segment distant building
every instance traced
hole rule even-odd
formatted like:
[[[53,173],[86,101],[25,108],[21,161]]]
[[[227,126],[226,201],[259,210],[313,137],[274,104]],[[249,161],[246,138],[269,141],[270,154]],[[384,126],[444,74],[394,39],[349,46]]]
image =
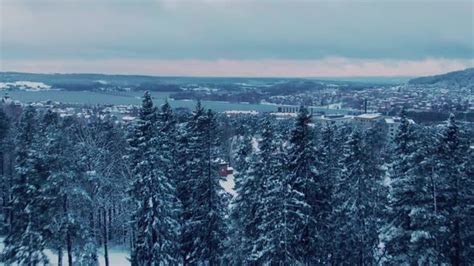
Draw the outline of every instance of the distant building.
[[[319,123],[325,125],[329,125],[331,124],[336,125],[340,125],[345,123],[352,122],[354,116],[341,114],[329,114],[327,115],[315,116],[314,115],[313,120],[315,123]]]
[[[274,112],[269,114],[272,115],[276,117],[277,119],[280,118],[280,119],[285,118],[292,118],[297,117],[298,114],[295,112]]]
[[[232,116],[247,115],[258,115],[259,113],[258,111],[252,110],[231,110],[222,112],[228,116]]]
[[[291,106],[280,106],[277,108],[277,112],[280,113],[297,113],[299,111],[299,107]]]
[[[365,113],[360,115],[354,116],[354,119],[355,121],[372,123],[380,120],[383,118],[382,114],[378,113]]]
[[[397,133],[401,122],[401,118],[399,117],[387,117],[383,119],[387,128],[387,143],[391,145],[395,144],[394,143],[395,137]],[[408,119],[409,123],[411,124],[415,124],[414,120],[410,119]]]
[[[296,114],[299,112],[300,108],[299,106],[278,106],[277,108],[277,112],[272,114],[278,114],[276,113],[285,114]],[[308,110],[310,114],[323,114],[324,112],[319,111],[312,107],[306,107]]]
[[[367,129],[371,127],[376,123],[382,120],[383,120],[383,118],[382,114],[378,113],[366,113],[364,114],[358,115],[353,118],[356,125],[362,129]]]

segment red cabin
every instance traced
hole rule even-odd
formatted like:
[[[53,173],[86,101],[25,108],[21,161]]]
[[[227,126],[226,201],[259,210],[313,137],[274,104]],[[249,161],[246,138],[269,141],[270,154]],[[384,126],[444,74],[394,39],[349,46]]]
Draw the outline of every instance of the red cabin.
[[[222,177],[227,177],[229,175],[233,174],[233,168],[229,166],[227,162],[220,162],[219,165],[219,175]]]

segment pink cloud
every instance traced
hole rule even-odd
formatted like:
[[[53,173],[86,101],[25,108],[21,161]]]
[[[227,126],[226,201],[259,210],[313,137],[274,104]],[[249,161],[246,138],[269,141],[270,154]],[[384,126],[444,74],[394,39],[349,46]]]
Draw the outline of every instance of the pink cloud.
[[[94,60],[39,60],[35,61],[21,60],[11,60],[0,62],[0,70],[5,71],[14,71],[48,73],[99,73],[122,74],[140,74],[170,76],[230,76],[267,77],[332,77],[355,76],[416,76],[437,74],[474,66],[474,60],[435,59],[415,60],[374,60],[332,57],[318,60],[291,60],[275,59],[253,60],[175,60],[145,59],[116,59]]]

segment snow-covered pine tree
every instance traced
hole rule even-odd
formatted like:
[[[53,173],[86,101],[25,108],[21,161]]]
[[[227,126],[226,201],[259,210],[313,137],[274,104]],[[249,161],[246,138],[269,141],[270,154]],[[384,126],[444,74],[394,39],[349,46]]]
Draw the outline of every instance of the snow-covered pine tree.
[[[20,119],[17,130],[18,130],[15,141],[16,151],[16,172],[13,181],[9,206],[12,212],[12,218],[9,231],[4,241],[5,245],[2,255],[2,261],[6,263],[17,263],[21,265],[36,265],[42,263],[48,264],[48,260],[44,252],[47,244],[45,233],[47,214],[43,211],[48,208],[42,194],[42,190],[44,173],[39,155],[37,139],[37,113],[34,107],[28,105],[24,110]]]
[[[359,132],[355,129],[345,144],[340,164],[342,168],[335,189],[335,199],[333,203],[335,206],[333,221],[336,227],[334,237],[337,243],[338,249],[334,254],[332,261],[336,264],[371,265],[376,264],[375,251],[378,244],[379,223],[378,220],[381,214],[382,209],[380,204],[379,194],[382,189],[381,180],[381,172],[377,163],[369,156],[372,152],[364,144]]]
[[[288,219],[293,229],[293,236],[290,240],[289,247],[291,247],[293,258],[302,263],[317,263],[321,259],[325,259],[321,249],[325,247],[317,247],[321,242],[322,219],[325,215],[324,212],[327,208],[329,196],[325,190],[321,178],[320,174],[317,169],[318,162],[316,156],[315,137],[310,126],[311,118],[307,108],[302,106],[299,112],[293,129],[291,133],[288,151],[288,160],[287,173],[289,177],[288,185],[290,190],[290,197],[294,204],[289,204],[289,215]]]
[[[244,224],[240,221],[246,216],[242,214],[246,209],[239,207],[243,202],[243,198],[239,196],[241,194],[237,191],[243,190],[242,186],[246,183],[248,183],[248,179],[247,175],[249,171],[251,174],[254,170],[249,170],[255,163],[257,159],[251,145],[251,138],[248,136],[238,136],[235,141],[235,151],[233,160],[234,172],[234,179],[235,185],[234,190],[238,193],[236,197],[232,199],[230,207],[229,226],[228,236],[230,237],[230,242],[227,247],[226,254],[227,260],[235,264],[240,264],[244,261],[249,259],[248,249],[252,249],[244,246],[244,240],[248,239],[244,235]],[[244,255],[244,250],[248,252]]]
[[[457,123],[452,113],[449,118],[446,126],[441,134],[439,141],[437,169],[441,179],[439,207],[441,212],[445,219],[444,228],[441,238],[441,249],[448,263],[452,265],[468,265],[473,263],[472,251],[473,235],[473,215],[474,203],[473,199],[474,191],[472,176],[466,175],[465,166],[468,162],[468,151],[469,147],[463,137],[463,133]]]
[[[283,142],[276,140],[271,120],[267,119],[262,122],[262,133],[256,160],[251,161],[257,166],[260,181],[255,192],[258,196],[256,204],[255,217],[257,224],[254,243],[248,243],[252,249],[252,253],[251,260],[259,264],[285,265],[297,262],[291,246],[295,231],[293,225],[290,221],[290,206],[297,204],[292,196],[286,169],[287,162]]]
[[[269,172],[269,159],[274,150],[273,140],[273,132],[271,122],[269,118],[264,118],[262,122],[262,127],[261,138],[258,149],[249,154],[248,150],[252,151],[250,138],[247,138],[246,144],[241,146],[241,158],[239,164],[241,165],[235,179],[235,190],[237,194],[232,203],[231,217],[233,225],[233,243],[232,248],[236,249],[237,257],[231,258],[238,264],[255,263],[262,259],[260,253],[264,246],[257,246],[257,242],[261,237],[261,230],[259,229],[264,215],[263,209],[264,205],[262,198],[264,190],[264,179],[268,177]]]
[[[215,150],[216,128],[214,115],[210,110],[206,112],[199,102],[198,103],[189,124],[189,136],[188,140],[189,160],[189,180],[186,182],[191,186],[192,192],[191,212],[187,223],[189,236],[192,240],[190,263],[207,263],[211,265],[219,264],[223,257],[223,253],[225,238],[225,225],[223,221],[226,206],[224,206],[223,194],[224,192],[219,183],[220,178],[217,174],[217,166],[213,163]]]
[[[180,224],[179,239],[179,246],[181,257],[180,263],[184,265],[188,265],[191,258],[191,254],[193,245],[193,230],[190,221],[193,209],[192,184],[191,173],[190,169],[191,163],[191,152],[188,148],[188,142],[190,130],[189,124],[184,123],[177,126],[176,149],[177,156],[176,157],[176,175],[177,183],[176,187],[177,191],[177,195],[181,208],[179,220]]]
[[[410,179],[408,173],[412,166],[411,156],[416,149],[414,130],[406,116],[405,110],[402,110],[400,124],[394,140],[395,146],[392,157],[392,164],[390,172],[391,180],[391,185],[389,197],[389,214],[387,231],[384,237],[386,240],[386,248],[393,262],[400,263],[407,263],[414,261],[408,257],[411,234],[410,229],[410,220],[409,215],[412,199],[409,198],[413,195],[410,185]]]
[[[417,264],[436,264],[441,262],[441,258],[439,252],[439,228],[444,218],[438,211],[438,202],[439,194],[437,190],[440,182],[439,177],[435,171],[436,146],[432,144],[437,142],[432,135],[432,132],[426,128],[416,127],[416,147],[411,156],[411,165],[406,174],[409,178],[406,180],[410,183],[406,184],[407,192],[411,191],[411,201],[408,203],[411,209],[409,213],[410,225],[410,229],[409,258],[416,258]]]
[[[430,187],[431,182],[427,173],[421,166],[425,156],[429,151],[423,148],[416,134],[414,126],[409,123],[404,110],[402,110],[400,126],[396,135],[395,140],[396,145],[394,151],[392,159],[391,176],[391,183],[389,195],[389,214],[388,225],[383,238],[387,240],[386,247],[392,263],[428,263],[432,260],[436,253],[435,248],[435,236],[430,224],[434,223],[435,219],[433,208],[432,190]]]
[[[170,105],[167,100],[161,107],[158,116],[158,135],[157,142],[159,146],[158,148],[159,150],[161,162],[160,166],[163,168],[165,173],[169,179],[175,183],[177,182],[175,172],[178,165],[177,165],[175,160],[177,156],[177,149],[176,145],[177,139],[177,121]]]
[[[73,185],[73,178],[72,167],[74,158],[72,149],[71,140],[68,134],[67,128],[57,114],[48,109],[41,120],[40,128],[41,144],[43,163],[48,172],[43,192],[49,200],[48,209],[48,217],[49,215],[48,227],[50,234],[48,238],[48,247],[58,253],[58,265],[61,265],[63,257],[64,251],[67,247],[65,236],[70,233],[68,229],[71,222],[66,209],[66,201],[67,195],[72,193]],[[72,262],[72,257],[67,259]],[[67,254],[71,256],[71,251]]]
[[[235,152],[233,158],[233,165],[234,169],[238,172],[245,173],[247,167],[248,167],[249,163],[249,159],[252,153],[252,137],[247,134],[243,134],[245,135],[238,136],[235,140],[235,149],[234,147]]]
[[[73,249],[77,237],[85,234],[81,225],[80,218],[84,209],[89,209],[83,203],[88,201],[83,192],[82,184],[78,179],[78,171],[76,164],[79,159],[78,153],[74,144],[78,141],[75,136],[76,129],[78,122],[77,118],[70,117],[57,119],[57,117],[50,119],[46,117],[51,116],[57,116],[48,111],[46,116],[42,121],[41,126],[44,140],[41,148],[43,152],[44,159],[49,171],[44,191],[51,201],[49,204],[49,214],[50,218],[48,228],[51,234],[48,240],[48,247],[58,252],[58,265],[61,265],[63,253],[63,248],[65,249],[67,258],[68,265],[73,265]],[[45,123],[52,120],[59,120],[53,123]]]
[[[177,155],[175,144],[176,140],[176,121],[169,103],[165,102],[161,107],[158,115],[157,130],[152,142],[155,146],[155,156],[154,160],[155,168],[155,184],[154,199],[157,215],[155,225],[158,232],[158,238],[154,248],[155,260],[156,265],[173,263],[177,263],[180,257],[179,248],[178,234],[180,230],[179,225],[179,219],[181,210],[181,206],[177,194],[177,165],[175,160]]]
[[[333,210],[336,205],[333,192],[337,177],[340,171],[339,159],[342,153],[342,144],[337,139],[339,131],[337,126],[333,124],[327,124],[322,128],[320,142],[318,149],[318,156],[320,168],[320,174],[325,191],[327,191],[329,204],[326,205],[327,209],[323,212],[324,216],[321,216],[321,224],[323,228],[321,231],[321,236],[322,240],[325,244],[324,252],[328,254],[328,263],[334,264],[335,253],[339,250],[336,240],[334,236],[337,225],[333,219]]]
[[[470,217],[474,217],[474,178],[472,178],[474,175],[474,147],[470,146],[466,154],[464,162],[464,171],[460,194],[462,199],[464,218]],[[464,243],[464,247],[472,247],[464,249],[464,256],[468,259],[467,262],[469,264],[474,264],[474,245],[474,219],[468,219],[463,221],[462,228]]]
[[[9,214],[8,207],[8,203],[10,195],[10,177],[8,173],[7,165],[4,162],[0,163],[1,167],[0,178],[0,200],[1,204],[0,208],[0,234],[6,233],[7,227]],[[11,145],[10,130],[11,125],[10,120],[2,109],[0,107],[0,158],[5,158],[4,155],[10,152],[8,148]]]
[[[129,140],[130,146],[130,155],[132,166],[132,180],[130,190],[130,196],[137,210],[133,213],[133,221],[135,233],[135,238],[131,257],[132,265],[155,265],[176,263],[178,258],[176,233],[177,229],[174,205],[176,205],[174,186],[165,174],[159,159],[160,154],[158,125],[157,121],[158,117],[156,108],[153,104],[150,94],[146,91],[138,119]]]
[[[150,174],[153,170],[153,166],[150,160],[152,146],[150,143],[153,136],[153,128],[156,123],[156,109],[153,105],[150,93],[146,92],[144,95],[140,112],[135,125],[133,125],[131,133],[128,140],[130,146],[129,157],[131,165],[131,186],[129,190],[131,200],[133,205],[136,209],[132,214],[132,222],[134,234],[133,244],[131,252],[131,263],[136,266],[152,264],[154,232],[153,225],[154,221],[151,198],[152,196],[152,178]]]

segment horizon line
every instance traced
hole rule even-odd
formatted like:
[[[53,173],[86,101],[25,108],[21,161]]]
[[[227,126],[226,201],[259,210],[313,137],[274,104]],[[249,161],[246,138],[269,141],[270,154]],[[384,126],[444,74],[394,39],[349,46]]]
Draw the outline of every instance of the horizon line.
[[[0,73],[25,74],[50,75],[92,75],[115,76],[140,76],[145,77],[168,78],[254,78],[269,79],[278,78],[301,79],[313,79],[320,78],[324,79],[331,78],[338,78],[336,79],[345,78],[410,78],[419,77],[416,75],[393,75],[395,76],[387,75],[364,75],[358,76],[352,75],[346,76],[269,76],[261,75],[263,76],[227,75],[218,76],[206,75],[170,75],[148,74],[137,74],[121,72],[91,72],[87,71],[83,72],[79,71],[75,72],[42,72],[26,71],[4,70],[0,70]],[[466,70],[470,68],[466,68],[457,70],[446,72],[447,73]]]

